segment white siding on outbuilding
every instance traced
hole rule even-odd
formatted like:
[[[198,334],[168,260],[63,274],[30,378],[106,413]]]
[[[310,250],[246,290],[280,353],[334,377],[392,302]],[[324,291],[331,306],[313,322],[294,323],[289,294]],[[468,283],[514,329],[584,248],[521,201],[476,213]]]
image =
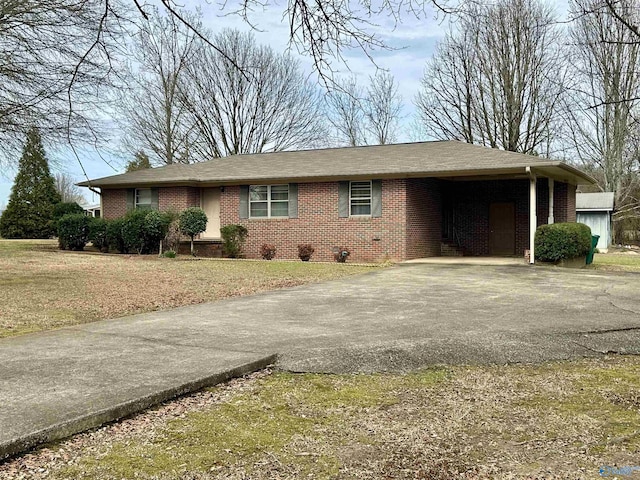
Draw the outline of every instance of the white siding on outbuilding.
[[[611,243],[611,238],[612,234],[611,229],[612,214],[614,207],[614,192],[600,192],[598,193],[580,193],[576,194],[576,221],[587,225],[591,228],[592,234],[600,236],[597,246],[599,250],[607,249]]]
[[[577,222],[588,225],[591,229],[592,235],[599,235],[600,237],[598,241],[597,248],[600,250],[608,248],[611,242],[611,227],[610,212],[603,211],[605,212],[577,212]]]

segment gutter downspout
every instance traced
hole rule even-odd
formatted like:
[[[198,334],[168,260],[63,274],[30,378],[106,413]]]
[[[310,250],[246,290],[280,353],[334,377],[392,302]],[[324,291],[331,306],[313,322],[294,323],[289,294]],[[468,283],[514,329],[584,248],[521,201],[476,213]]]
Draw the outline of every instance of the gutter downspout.
[[[529,214],[530,226],[529,224],[530,234],[529,242],[530,250],[529,264],[535,264],[535,253],[534,249],[535,233],[537,226],[537,205],[536,190],[537,180],[536,176],[532,171],[529,165],[525,169],[530,181],[529,196],[530,210]]]

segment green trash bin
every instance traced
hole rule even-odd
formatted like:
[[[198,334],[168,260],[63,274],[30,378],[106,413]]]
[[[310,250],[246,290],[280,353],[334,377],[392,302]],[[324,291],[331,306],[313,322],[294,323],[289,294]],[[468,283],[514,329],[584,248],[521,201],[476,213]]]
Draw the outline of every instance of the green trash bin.
[[[595,252],[596,247],[598,243],[600,236],[598,235],[592,235],[591,247],[589,252],[586,257],[586,263],[587,265],[592,264]]]

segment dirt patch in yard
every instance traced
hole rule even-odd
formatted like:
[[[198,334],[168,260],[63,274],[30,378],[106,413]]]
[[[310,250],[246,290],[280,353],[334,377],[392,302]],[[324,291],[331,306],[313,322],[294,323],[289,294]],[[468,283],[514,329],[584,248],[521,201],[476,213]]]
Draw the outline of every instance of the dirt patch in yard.
[[[640,358],[612,356],[598,359],[530,365],[436,368],[406,375],[303,375],[263,372],[178,400],[119,423],[91,432],[0,465],[1,478],[103,479],[324,478],[413,478],[436,479],[465,478],[564,478],[600,478],[600,468],[638,467],[640,455]]]
[[[173,259],[133,255],[95,255],[58,251],[54,241],[12,241],[0,240],[0,337],[26,333],[149,311],[165,309],[337,278],[370,271],[376,267],[339,264],[319,264],[311,262],[239,261],[181,258]]]

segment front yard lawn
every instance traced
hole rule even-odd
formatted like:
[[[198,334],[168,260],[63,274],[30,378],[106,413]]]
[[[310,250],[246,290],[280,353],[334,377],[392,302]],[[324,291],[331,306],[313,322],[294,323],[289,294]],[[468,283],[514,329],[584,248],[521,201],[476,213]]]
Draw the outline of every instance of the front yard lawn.
[[[640,357],[609,356],[597,359],[529,365],[433,368],[407,375],[324,375],[263,372],[174,401],[124,421],[73,438],[0,465],[0,477],[10,479],[26,478],[69,479],[263,479],[386,478],[427,479],[599,479],[601,468],[640,467]]]
[[[28,241],[0,240],[0,337],[38,331],[131,314],[217,300],[224,298],[337,278],[372,271],[373,267],[344,264],[323,264],[310,262],[240,261],[183,258],[173,259],[132,255],[105,255],[57,251],[55,241]]]
[[[612,253],[604,254],[596,253],[594,257],[593,267],[599,270],[614,271],[636,271],[640,272],[640,254],[628,253]]]

